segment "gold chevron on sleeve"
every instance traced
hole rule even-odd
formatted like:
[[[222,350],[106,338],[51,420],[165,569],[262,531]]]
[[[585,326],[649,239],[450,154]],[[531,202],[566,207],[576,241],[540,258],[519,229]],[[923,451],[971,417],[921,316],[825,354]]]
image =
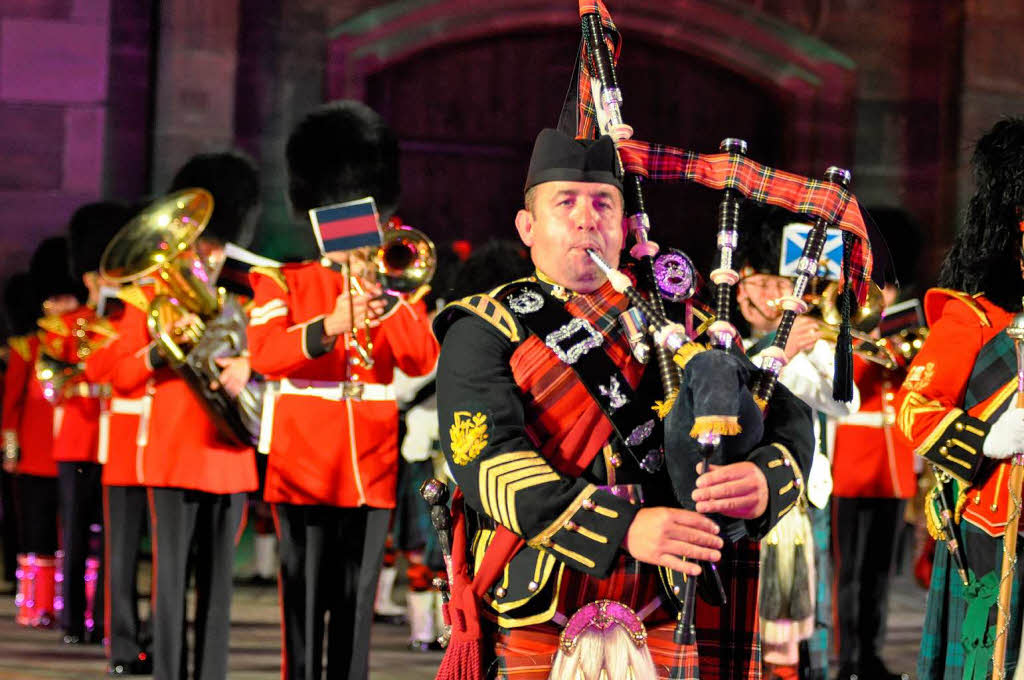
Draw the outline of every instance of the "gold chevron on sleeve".
[[[561,476],[535,451],[517,451],[498,455],[490,458],[480,464],[478,479],[481,502],[484,512],[489,516],[521,536],[522,531],[518,521],[516,502],[516,495],[524,489],[559,480]]]
[[[906,396],[897,414],[897,426],[906,437],[912,440],[912,435],[914,423],[917,417],[923,414],[941,412],[947,409],[936,399],[927,399],[920,393],[911,390]]]
[[[289,291],[286,279],[282,271],[278,267],[260,266],[255,266],[250,269],[250,273],[255,273],[263,275],[275,283],[285,292]]]

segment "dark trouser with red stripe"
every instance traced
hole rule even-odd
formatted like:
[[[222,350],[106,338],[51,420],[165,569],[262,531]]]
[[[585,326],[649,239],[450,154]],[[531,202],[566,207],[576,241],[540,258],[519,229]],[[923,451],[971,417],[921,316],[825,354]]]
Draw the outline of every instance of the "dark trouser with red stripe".
[[[22,474],[15,476],[15,504],[18,521],[20,551],[24,553],[32,553],[42,555],[54,555],[58,549],[58,490],[56,478]]]
[[[834,497],[834,544],[838,550],[836,560],[840,663],[845,666],[868,662],[877,657],[885,636],[885,625],[890,585],[899,528],[902,524],[903,500],[892,498],[860,498]]]
[[[194,567],[197,600],[195,624],[194,677],[198,680],[224,680],[227,676],[232,574],[236,535],[239,527],[245,502],[245,494],[213,494],[199,491],[169,488],[149,488],[149,497],[154,550],[153,627],[153,677],[157,680],[179,680],[187,677],[187,651],[185,641],[185,604],[189,564]]]
[[[58,462],[58,481],[60,490],[63,543],[63,591],[64,605],[62,626],[67,634],[82,637],[91,627],[98,636],[102,636],[103,606],[104,600],[103,589],[102,560],[96,584],[93,609],[94,628],[85,620],[87,605],[85,577],[86,571],[86,560],[92,551],[91,545],[94,534],[98,540],[94,548],[97,556],[101,548],[103,527],[101,478],[102,468],[100,464],[87,462]]]
[[[14,501],[14,475],[0,468],[0,500],[2,500],[2,532],[0,536],[3,546],[3,576],[5,581],[14,582],[16,578],[15,574],[17,561],[17,554],[21,552],[17,538],[18,533],[15,519],[16,515]]]
[[[110,641],[110,666],[125,665],[136,660],[144,652],[148,654],[147,646],[140,639],[137,580],[141,540],[146,530],[148,518],[146,487],[120,486],[103,486],[106,527],[105,533],[106,615],[105,628]]]
[[[324,634],[328,635],[327,680],[362,680],[368,677],[369,638],[373,615],[373,605],[391,510],[364,507],[348,508],[279,504],[274,507],[278,525],[281,578],[282,625],[284,630],[283,680],[319,680],[323,677],[322,660]],[[330,631],[325,631],[325,616],[330,613]]]

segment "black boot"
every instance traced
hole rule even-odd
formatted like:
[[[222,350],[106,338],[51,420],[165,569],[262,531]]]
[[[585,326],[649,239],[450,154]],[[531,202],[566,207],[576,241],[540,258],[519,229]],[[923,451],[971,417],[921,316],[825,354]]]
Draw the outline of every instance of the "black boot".
[[[861,673],[861,680],[909,680],[909,675],[904,673],[895,673],[890,671],[879,657],[875,656],[871,656],[863,660],[860,665]]]

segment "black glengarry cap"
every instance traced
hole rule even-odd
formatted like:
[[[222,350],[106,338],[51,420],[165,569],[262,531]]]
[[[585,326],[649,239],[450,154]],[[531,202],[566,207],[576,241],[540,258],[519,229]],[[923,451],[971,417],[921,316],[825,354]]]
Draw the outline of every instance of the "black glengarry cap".
[[[622,191],[622,184],[617,172],[617,161],[614,143],[609,136],[603,136],[595,140],[577,140],[556,129],[546,128],[540,132],[535,141],[524,191],[542,183],[554,181],[572,181],[609,184]]]

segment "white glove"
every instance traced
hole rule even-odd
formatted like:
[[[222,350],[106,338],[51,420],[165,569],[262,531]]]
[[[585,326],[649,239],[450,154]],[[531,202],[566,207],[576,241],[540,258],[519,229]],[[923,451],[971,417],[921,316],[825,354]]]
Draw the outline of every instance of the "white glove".
[[[983,454],[990,458],[1000,460],[1008,458],[1016,453],[1024,453],[1024,408],[1010,408],[999,417],[992,425],[983,443]]]

